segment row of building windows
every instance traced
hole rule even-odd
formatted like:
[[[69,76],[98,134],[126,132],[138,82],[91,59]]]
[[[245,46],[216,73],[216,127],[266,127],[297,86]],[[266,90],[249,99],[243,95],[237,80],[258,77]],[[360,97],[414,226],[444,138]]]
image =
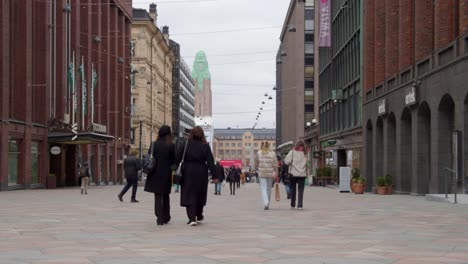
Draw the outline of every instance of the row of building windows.
[[[225,143],[221,142],[217,144],[219,144],[219,147],[227,147],[231,146],[232,147],[236,147],[237,144],[237,147],[242,147],[242,143]],[[251,147],[253,145],[254,147],[258,147],[259,145],[259,143],[245,143],[244,145],[247,147]],[[276,144],[274,143],[272,145],[274,148]]]

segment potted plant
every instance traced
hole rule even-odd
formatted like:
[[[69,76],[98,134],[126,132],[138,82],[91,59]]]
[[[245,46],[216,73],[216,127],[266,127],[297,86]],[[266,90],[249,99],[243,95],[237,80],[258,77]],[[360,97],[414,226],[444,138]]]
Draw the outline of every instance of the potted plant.
[[[351,172],[352,176],[350,184],[351,185],[350,188],[351,186],[351,191],[354,192],[354,180],[359,177],[360,177],[360,170],[358,168],[354,168]]]
[[[362,176],[360,176],[353,179],[354,191],[355,194],[363,194],[364,192],[366,179]]]
[[[387,195],[391,195],[393,192],[392,187],[393,183],[392,176],[388,174],[385,177],[385,181],[386,193]]]
[[[380,195],[385,195],[386,193],[386,178],[384,177],[377,177],[376,181],[377,193]]]

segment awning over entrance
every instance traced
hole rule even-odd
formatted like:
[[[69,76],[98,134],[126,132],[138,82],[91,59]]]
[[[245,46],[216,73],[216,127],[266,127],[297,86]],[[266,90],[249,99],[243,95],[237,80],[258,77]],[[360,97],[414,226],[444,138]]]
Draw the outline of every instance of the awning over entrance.
[[[74,145],[91,144],[108,143],[113,141],[115,137],[108,135],[104,134],[100,134],[92,132],[84,132],[78,133],[78,137],[74,140],[71,139],[76,135],[70,132],[50,132],[48,139],[49,143],[65,144]]]

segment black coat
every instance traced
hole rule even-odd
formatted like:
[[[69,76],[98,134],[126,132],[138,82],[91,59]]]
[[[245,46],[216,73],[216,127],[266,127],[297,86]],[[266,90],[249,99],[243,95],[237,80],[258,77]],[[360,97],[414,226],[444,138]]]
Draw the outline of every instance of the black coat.
[[[138,171],[142,168],[140,160],[134,156],[128,156],[124,161],[124,166],[125,176],[127,180],[133,180],[138,179]]]
[[[154,143],[153,152],[152,154],[156,162],[155,170],[147,176],[144,190],[148,192],[160,194],[167,194],[171,193],[172,181],[172,166],[174,165],[175,155],[175,149],[174,144],[165,142],[161,140],[159,140]]]
[[[224,181],[226,177],[225,176],[225,171],[223,166],[219,164],[216,165],[217,177],[219,178],[217,178],[220,183]]]
[[[183,168],[182,169],[181,194],[181,206],[189,206],[193,204],[201,204],[206,205],[208,186],[208,168],[214,178],[218,178],[212,152],[210,146],[199,141],[190,140],[187,145]],[[183,151],[183,147],[178,148],[176,161],[177,165],[182,159]]]
[[[238,170],[233,166],[232,165],[229,169],[227,179],[228,182],[236,182],[238,177],[240,180],[240,175],[238,175]]]

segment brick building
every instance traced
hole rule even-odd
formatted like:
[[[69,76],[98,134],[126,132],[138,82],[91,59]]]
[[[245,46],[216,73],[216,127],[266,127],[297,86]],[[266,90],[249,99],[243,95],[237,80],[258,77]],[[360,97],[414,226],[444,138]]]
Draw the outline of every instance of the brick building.
[[[216,160],[242,160],[244,167],[253,166],[255,157],[260,149],[261,142],[265,141],[269,142],[272,150],[275,151],[276,147],[276,129],[233,129],[229,128],[227,129],[214,129],[213,153]]]
[[[468,184],[466,173],[468,154],[468,74],[468,0],[401,0],[397,1],[375,0],[364,0],[364,72],[363,111],[364,155],[364,173],[368,180],[368,187],[374,186],[376,177],[388,174],[393,176],[396,190],[403,193],[422,194],[444,192],[444,176],[447,168],[453,169],[454,158],[452,144],[452,132],[458,130],[463,134],[462,155],[459,160],[458,188],[466,192]]]
[[[122,178],[122,169],[121,161],[129,146],[130,67],[129,52],[130,48],[131,0],[112,0],[100,1],[80,0],[2,0],[0,4],[1,21],[0,26],[0,68],[2,89],[0,95],[1,106],[0,117],[0,190],[41,188],[48,184],[60,186],[71,186],[77,184],[77,167],[80,162],[87,160],[91,168],[92,180],[95,184],[120,182]],[[74,67],[76,106],[73,102],[72,87],[67,81],[68,67],[74,55],[76,59]],[[72,121],[77,122],[77,138],[72,131]],[[80,65],[84,66],[83,74],[78,74]],[[87,84],[83,91],[82,84],[84,80]],[[49,173],[56,176],[48,178]]]
[[[165,26],[160,29],[157,25],[157,8],[156,4],[151,4],[149,10],[141,9],[133,9],[133,22],[131,28],[132,57],[133,85],[131,90],[132,98],[132,120],[131,135],[132,147],[140,149],[140,137],[142,153],[147,153],[152,141],[156,140],[157,132],[162,125],[172,125],[172,117],[173,85],[172,85],[174,54],[171,50],[169,36],[169,27]]]

